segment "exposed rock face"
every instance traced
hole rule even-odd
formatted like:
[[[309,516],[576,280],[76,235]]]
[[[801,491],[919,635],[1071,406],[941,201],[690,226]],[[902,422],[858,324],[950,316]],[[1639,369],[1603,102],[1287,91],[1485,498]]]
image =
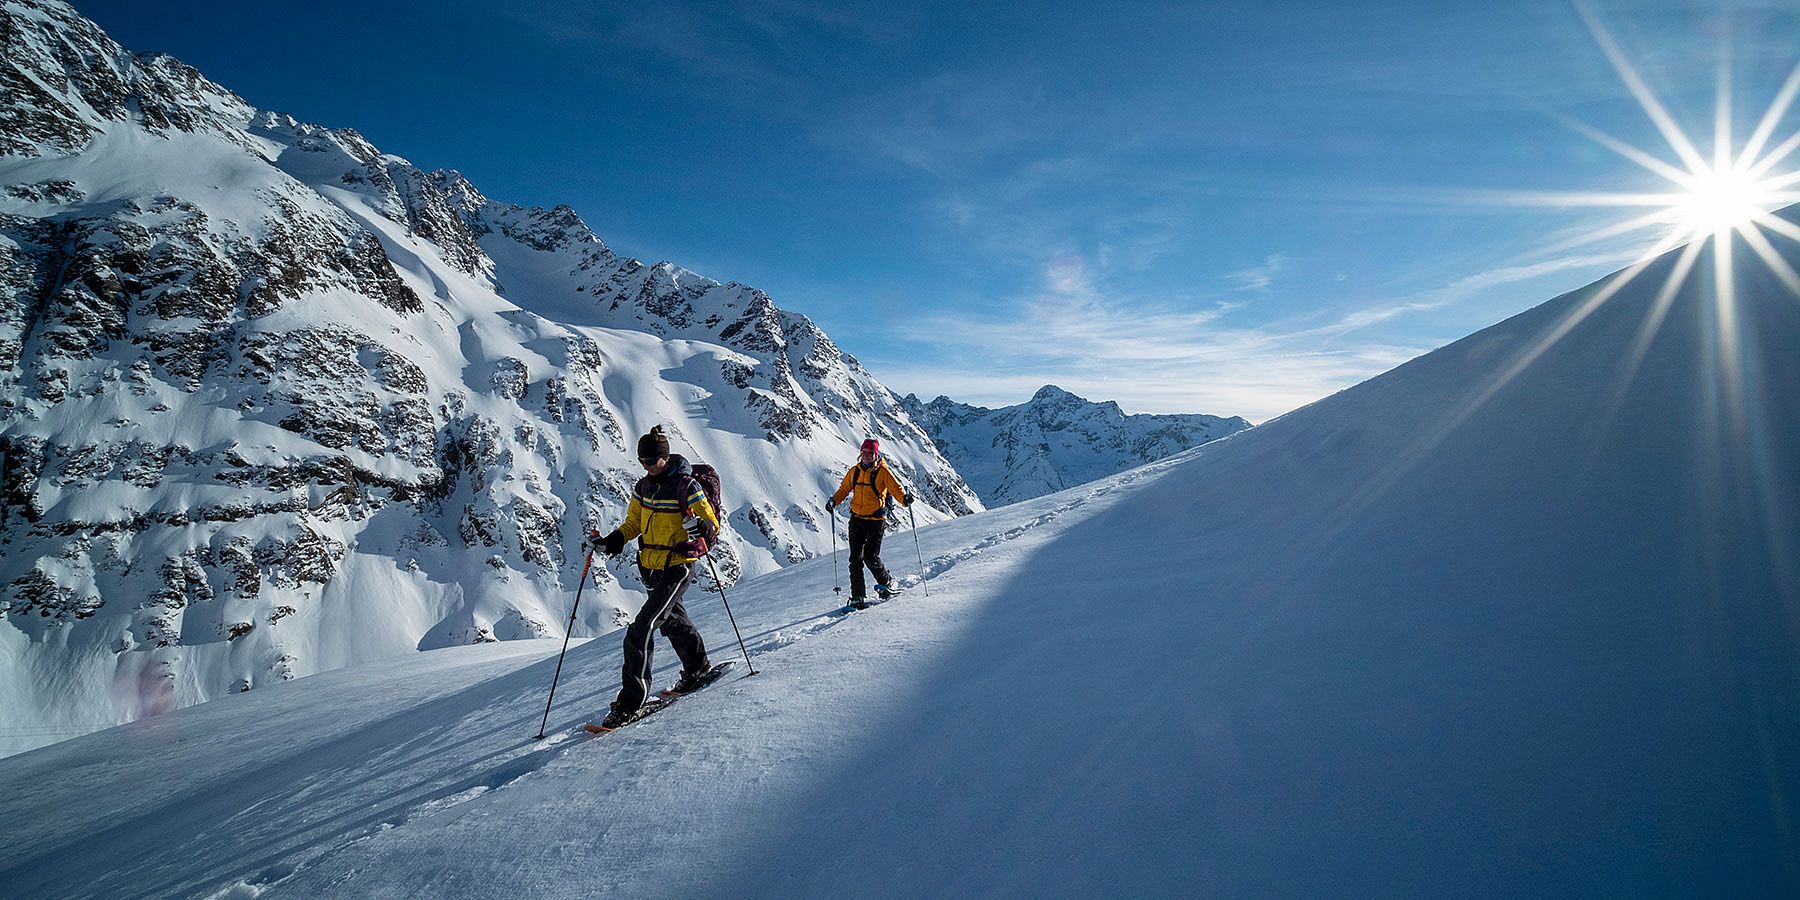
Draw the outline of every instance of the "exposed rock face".
[[[324,128],[254,107],[168,56],[130,54],[62,2],[9,0],[0,9],[0,605],[0,684],[23,686],[15,708],[25,724],[91,728],[360,660],[459,642],[560,635],[574,587],[580,537],[618,522],[639,473],[630,443],[653,424],[664,424],[681,451],[726,473],[727,539],[716,559],[724,579],[766,572],[830,549],[825,521],[812,513],[866,434],[881,436],[923,499],[922,521],[978,510],[980,502],[886,389],[812,324],[753,289],[615,255],[568,206],[535,210],[492,201],[455,171],[424,172],[347,129]],[[622,564],[589,591],[577,630],[596,634],[641,598],[636,572]],[[108,702],[62,703],[33,692],[45,672]]]
[[[1027,403],[998,409],[969,406],[941,396],[927,404],[910,394],[901,402],[990,507],[1037,497],[1135,467],[1251,427],[1245,418],[1190,414],[1124,414],[1115,401],[1094,403],[1053,386],[1044,386]]]
[[[0,155],[75,154],[114,123],[132,119],[148,134],[216,132],[231,140],[230,127],[252,111],[240,97],[203,78],[195,69],[163,54],[130,54],[67,4],[34,0],[10,0],[0,22],[0,56],[8,60],[0,71]]]

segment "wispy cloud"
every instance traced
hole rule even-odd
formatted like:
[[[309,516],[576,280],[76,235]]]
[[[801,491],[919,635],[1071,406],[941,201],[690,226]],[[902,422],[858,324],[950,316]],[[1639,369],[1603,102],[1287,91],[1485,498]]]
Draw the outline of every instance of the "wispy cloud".
[[[1115,399],[1131,412],[1201,412],[1266,420],[1392,368],[1430,348],[1377,343],[1327,348],[1294,336],[1217,324],[1200,334],[1197,323],[1179,316],[1151,316],[1090,308],[1070,315],[1059,325],[1034,318],[1025,324],[946,322],[935,348],[947,354],[935,364],[882,363],[881,376],[897,389],[984,405],[1005,405],[1018,402],[1044,384],[1051,383],[1093,399]],[[1038,344],[1022,344],[1018,336],[1034,332],[1048,324],[1054,325]],[[945,364],[944,359],[1005,360],[1003,366]],[[1187,328],[1186,340],[1174,333]]]
[[[1411,314],[1440,310],[1468,300],[1492,288],[1529,281],[1574,270],[1623,266],[1637,257],[1634,251],[1563,256],[1539,261],[1498,266],[1459,278],[1443,286],[1390,302],[1352,311],[1331,324],[1310,330],[1305,333],[1319,336],[1342,335]]]
[[[1133,412],[1202,412],[1264,420],[1395,366],[1427,348],[1369,342],[1355,346],[1325,346],[1319,335],[1306,331],[1283,332],[1233,323],[1242,304],[1219,302],[1196,306],[1104,296],[1083,259],[1067,254],[1045,265],[1042,291],[1007,306],[1000,315],[942,317],[920,323],[915,335],[929,347],[930,365],[883,361],[881,376],[899,389],[930,396],[942,393],[964,402],[999,405],[1017,402],[1046,382],[1097,399],[1114,399]]]
[[[1041,290],[1005,305],[998,315],[944,317],[922,323],[915,336],[929,348],[930,365],[883,361],[881,377],[900,390],[985,405],[1015,404],[1047,382],[1095,399],[1114,399],[1133,412],[1201,412],[1266,420],[1393,368],[1459,335],[1413,343],[1392,336],[1391,328],[1363,340],[1349,340],[1356,332],[1409,315],[1441,310],[1474,300],[1490,290],[1590,268],[1609,268],[1632,260],[1631,251],[1563,256],[1496,266],[1403,298],[1350,311],[1322,326],[1312,316],[1288,321],[1255,320],[1250,303],[1186,299],[1166,302],[1106,292],[1104,275],[1079,254],[1063,253],[1046,260],[1041,271]],[[1262,265],[1230,276],[1243,289],[1264,289],[1290,258],[1273,253]]]
[[[1227,276],[1228,280],[1236,282],[1240,290],[1252,290],[1257,291],[1266,290],[1272,283],[1275,277],[1286,265],[1290,258],[1283,253],[1275,253],[1266,257],[1261,265],[1238,271]]]

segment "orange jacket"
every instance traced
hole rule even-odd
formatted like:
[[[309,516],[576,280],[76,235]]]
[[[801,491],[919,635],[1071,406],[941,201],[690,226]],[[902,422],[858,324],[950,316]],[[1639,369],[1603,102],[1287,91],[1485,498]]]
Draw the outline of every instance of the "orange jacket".
[[[910,498],[887,467],[884,460],[878,459],[872,464],[866,466],[860,462],[851,466],[838,489],[831,499],[833,505],[842,502],[847,495],[851,497],[850,512],[857,518],[881,520],[885,518],[886,497],[891,495],[900,499],[902,503],[910,503]]]

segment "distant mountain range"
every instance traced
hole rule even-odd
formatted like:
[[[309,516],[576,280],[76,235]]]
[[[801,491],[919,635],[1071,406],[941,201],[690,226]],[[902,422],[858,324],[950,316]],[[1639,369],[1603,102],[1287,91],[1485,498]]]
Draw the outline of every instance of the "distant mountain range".
[[[1193,414],[1125,414],[1116,402],[1093,402],[1048,384],[1024,404],[994,409],[962,404],[941,396],[926,404],[911,394],[900,401],[915,422],[919,423],[988,507],[1029,499],[1100,478],[1209,442],[1252,426],[1243,418]]]

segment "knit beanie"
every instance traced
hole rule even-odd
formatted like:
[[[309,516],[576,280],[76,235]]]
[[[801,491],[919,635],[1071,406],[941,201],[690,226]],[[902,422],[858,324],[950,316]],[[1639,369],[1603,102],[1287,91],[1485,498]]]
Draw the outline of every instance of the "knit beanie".
[[[644,435],[638,440],[637,453],[640,459],[655,459],[670,455],[670,444],[660,425],[652,428],[650,432]]]

